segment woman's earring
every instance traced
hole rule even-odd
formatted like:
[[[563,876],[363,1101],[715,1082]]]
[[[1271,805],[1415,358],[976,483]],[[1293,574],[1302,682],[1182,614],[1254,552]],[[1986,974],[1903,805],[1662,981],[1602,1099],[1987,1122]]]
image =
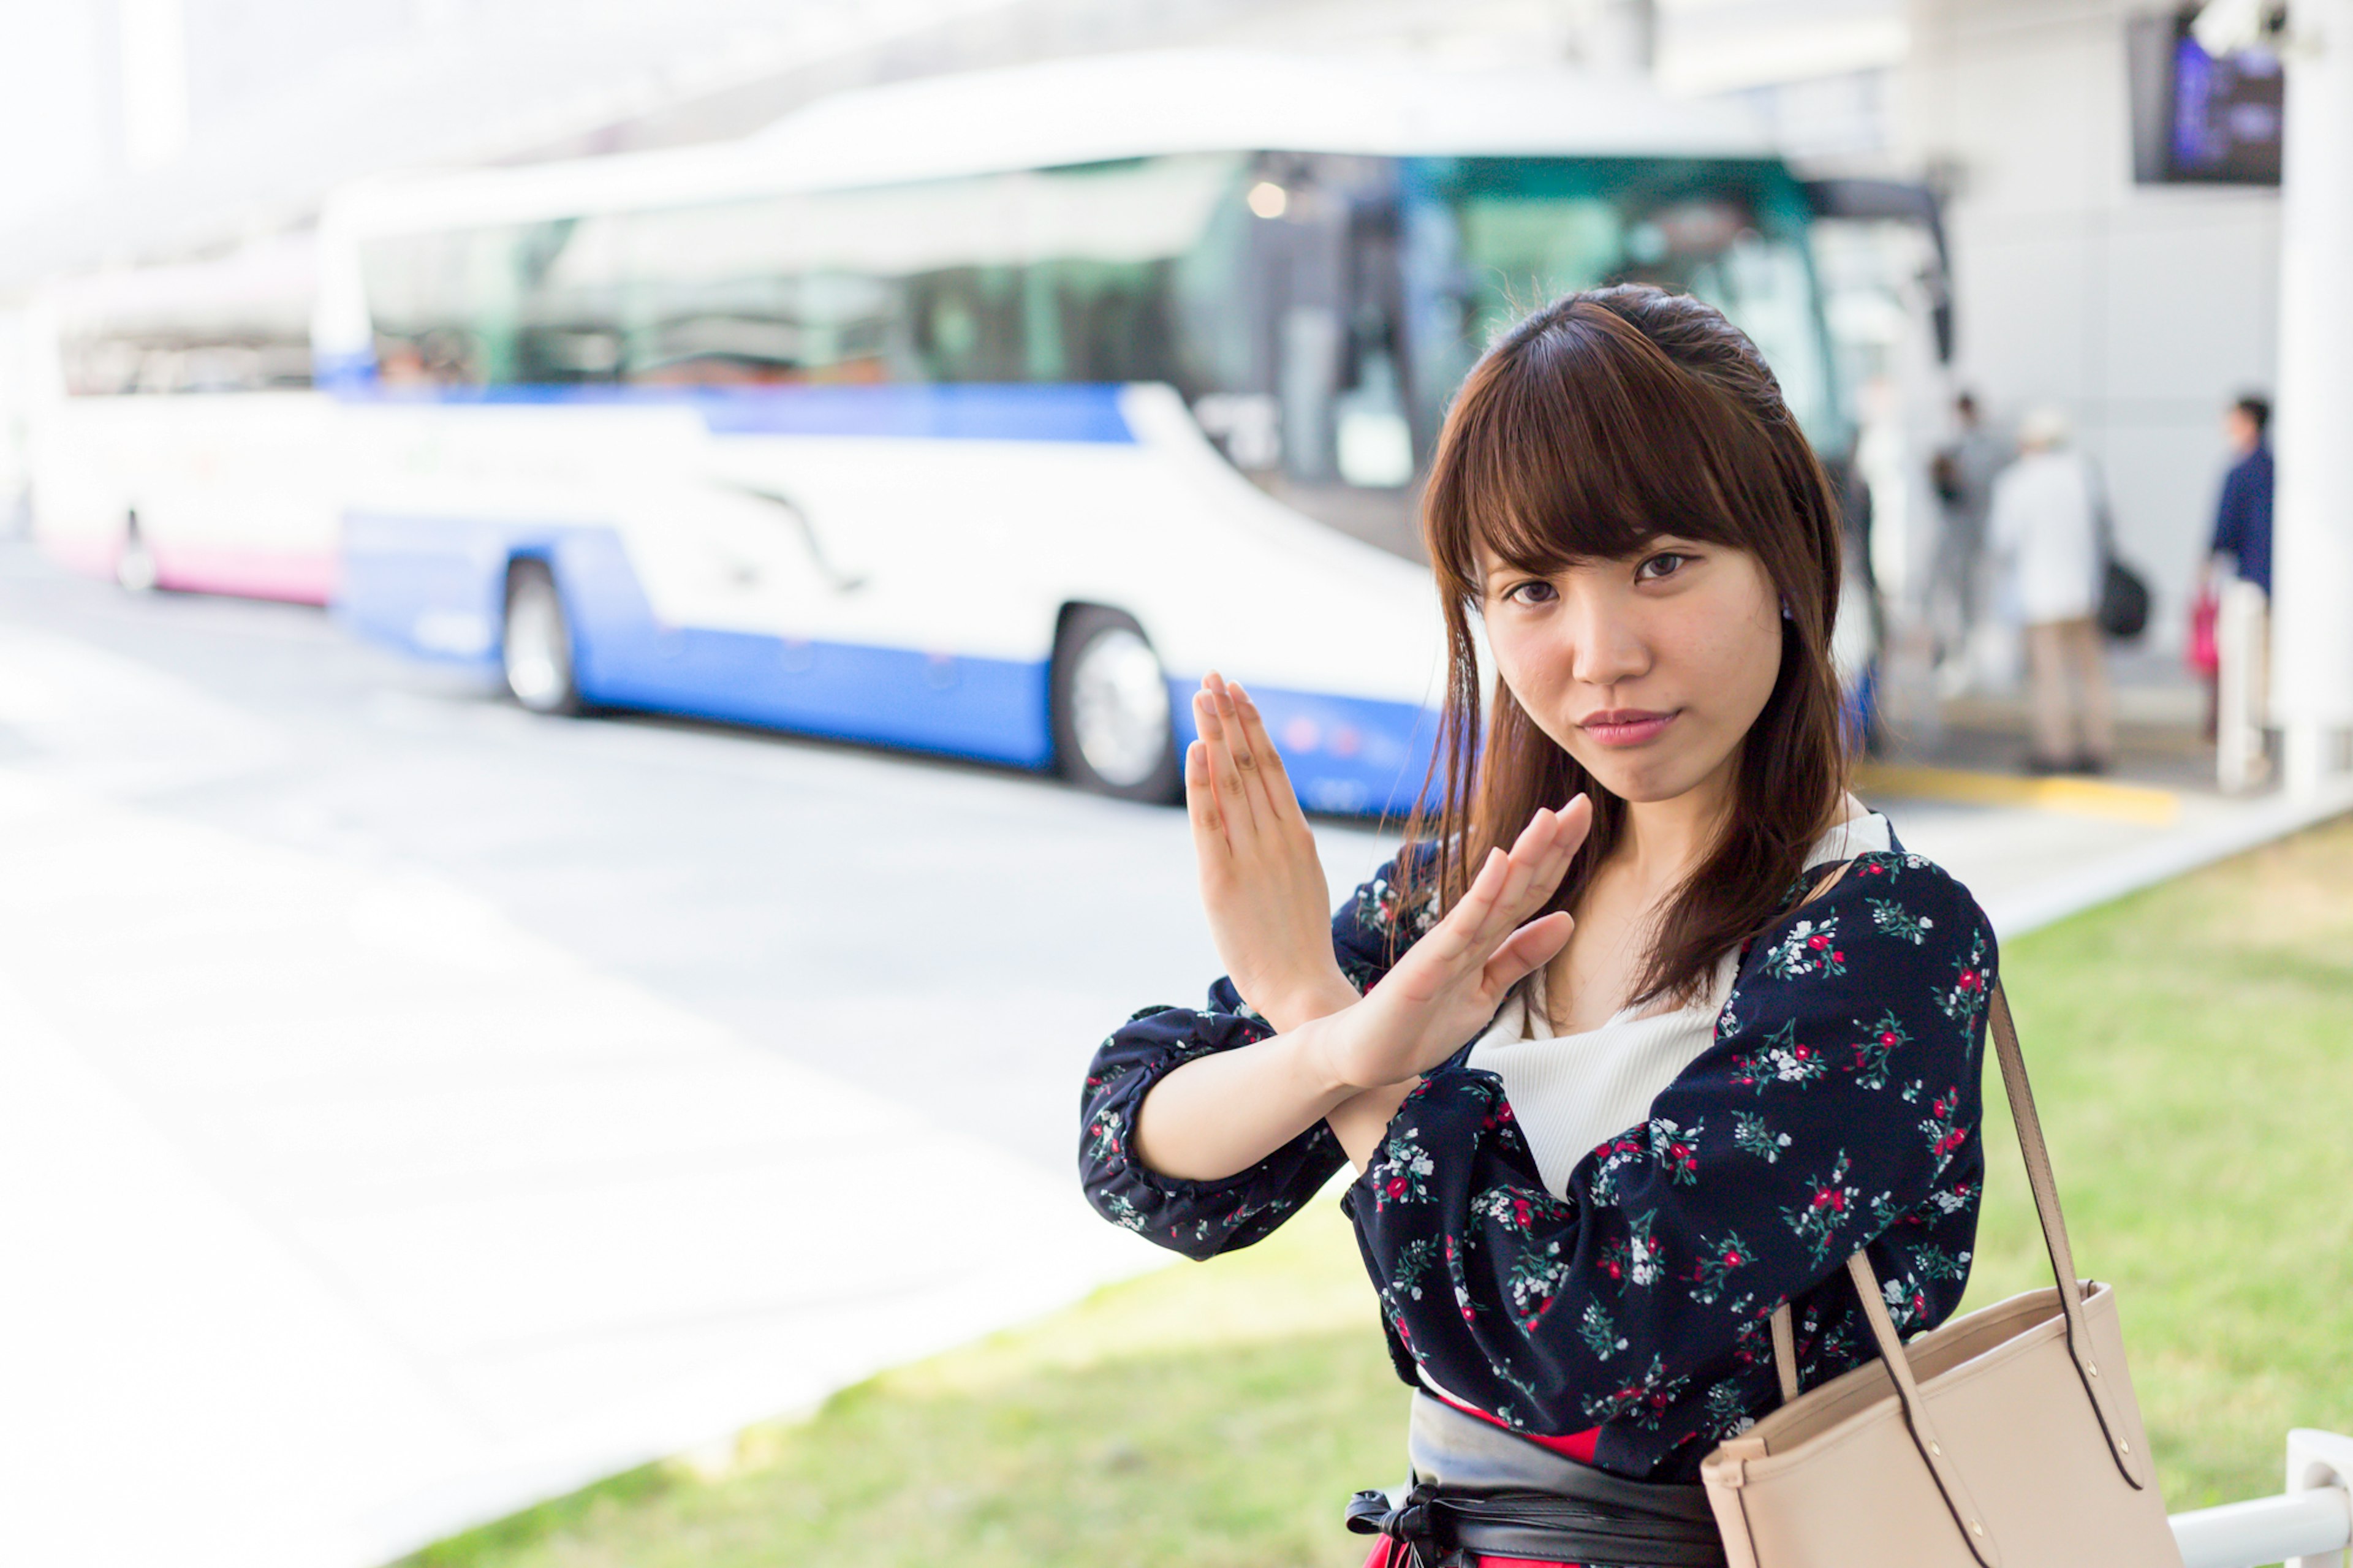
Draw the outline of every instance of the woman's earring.
[[[1787,621],[1793,621],[1794,617],[1790,605],[1787,597],[1783,596],[1780,602],[1780,609],[1781,618]]]

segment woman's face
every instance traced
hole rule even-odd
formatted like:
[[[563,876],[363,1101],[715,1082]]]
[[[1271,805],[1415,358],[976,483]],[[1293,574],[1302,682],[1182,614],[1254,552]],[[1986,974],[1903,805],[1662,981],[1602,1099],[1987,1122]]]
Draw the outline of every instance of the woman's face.
[[[1501,677],[1535,724],[1580,763],[1606,790],[1630,803],[1667,802],[1696,789],[1728,790],[1741,742],[1775,688],[1782,652],[1778,596],[1759,560],[1744,550],[1661,535],[1632,558],[1580,563],[1553,575],[1532,576],[1483,552],[1482,616]]]

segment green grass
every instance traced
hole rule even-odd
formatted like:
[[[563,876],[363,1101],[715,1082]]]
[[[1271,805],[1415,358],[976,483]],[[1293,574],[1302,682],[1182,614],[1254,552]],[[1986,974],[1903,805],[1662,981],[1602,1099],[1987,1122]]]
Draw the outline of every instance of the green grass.
[[[739,1568],[790,1562],[860,1568],[956,1563],[966,1568],[1354,1565],[1363,1553],[1336,1523],[1347,1494],[1400,1473],[1403,1391],[1389,1373],[1352,1240],[1326,1202],[1257,1248],[1208,1265],[1179,1267],[1113,1288],[1046,1321],[871,1380],[832,1399],[811,1418],[746,1431],[722,1466],[653,1465],[427,1550],[412,1568]],[[2275,1490],[2289,1426],[2353,1430],[2353,822],[2342,822],[2020,940],[2005,963],[2083,1271],[2118,1284],[2137,1385],[2173,1510]],[[1988,1127],[1991,1176],[1969,1306],[2049,1280],[2006,1118]]]

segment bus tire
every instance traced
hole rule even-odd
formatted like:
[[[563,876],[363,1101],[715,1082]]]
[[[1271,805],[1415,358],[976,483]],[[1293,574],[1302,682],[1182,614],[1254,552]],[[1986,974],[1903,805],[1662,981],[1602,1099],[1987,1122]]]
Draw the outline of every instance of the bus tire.
[[[1159,804],[1176,801],[1181,789],[1182,762],[1174,730],[1168,685],[1164,668],[1138,623],[1124,612],[1099,605],[1077,605],[1064,615],[1050,677],[1052,733],[1058,771],[1078,788],[1117,798]]]
[[[533,712],[553,715],[576,715],[582,709],[573,658],[573,637],[563,601],[549,564],[536,559],[522,559],[511,563],[507,581],[501,645],[501,664],[507,690],[521,706]]]

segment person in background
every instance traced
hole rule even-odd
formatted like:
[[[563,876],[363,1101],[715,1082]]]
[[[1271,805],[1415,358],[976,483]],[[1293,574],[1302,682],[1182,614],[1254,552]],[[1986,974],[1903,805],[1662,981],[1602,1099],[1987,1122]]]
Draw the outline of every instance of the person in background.
[[[2223,556],[2229,558],[2237,577],[2270,595],[2274,465],[2266,437],[2271,408],[2267,399],[2252,394],[2238,398],[2223,415],[2224,433],[2236,457],[2223,481],[2208,565],[2210,574]]]
[[[1975,395],[1964,390],[1955,399],[1957,439],[1936,454],[1931,465],[1932,485],[1944,505],[1933,580],[1945,596],[1938,621],[1947,633],[1947,650],[1957,652],[1965,647],[1980,613],[1980,584],[1992,489],[1996,477],[2013,456],[2013,448],[1984,422]]]
[[[2217,591],[2221,603],[2218,639],[2220,659],[2215,704],[2218,769],[2224,787],[2237,789],[2253,782],[2263,769],[2262,741],[2268,660],[2268,604],[2271,593],[2274,463],[2265,439],[2271,404],[2252,393],[2240,397],[2225,411],[2222,427],[2236,458],[2223,480],[2209,555],[2201,573],[2200,588]]]
[[[2046,406],[2031,412],[2021,426],[2019,458],[1993,481],[1989,515],[1989,542],[2007,571],[2012,602],[2025,626],[2031,695],[2033,747],[2027,767],[2035,773],[2105,772],[2114,758],[2111,698],[2099,632],[2094,621],[2101,578],[2097,480],[2088,463],[2069,446],[2071,430],[2064,413]]]

